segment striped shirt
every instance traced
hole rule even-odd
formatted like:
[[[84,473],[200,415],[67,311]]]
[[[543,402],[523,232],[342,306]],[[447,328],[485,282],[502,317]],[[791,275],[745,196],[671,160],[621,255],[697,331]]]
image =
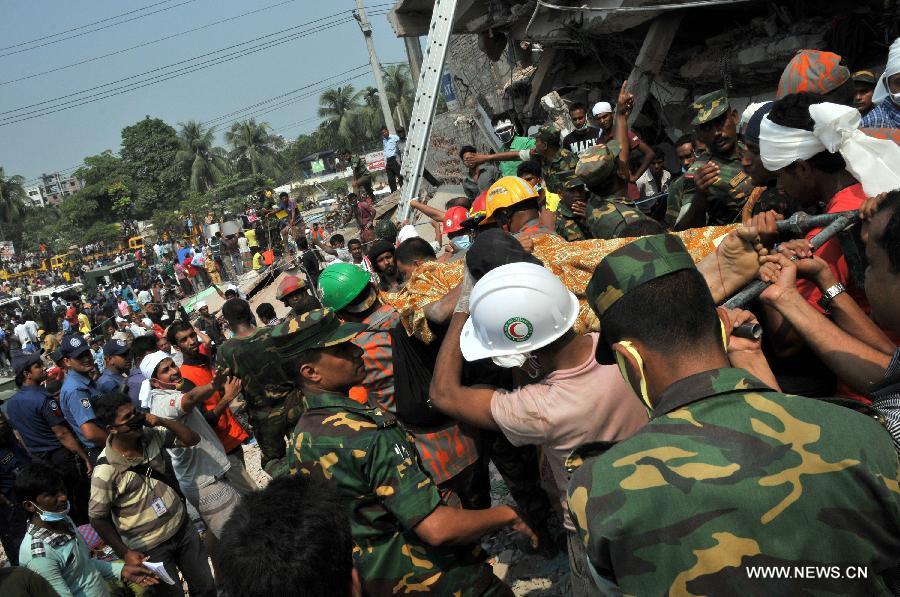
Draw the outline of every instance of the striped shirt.
[[[871,393],[872,405],[885,419],[885,426],[891,436],[896,449],[900,452],[900,347],[895,352],[890,363],[885,371],[883,379],[876,390]]]
[[[164,449],[175,446],[174,436],[171,432],[156,428],[144,428],[144,453],[142,458],[128,458],[113,448],[108,441],[100,456],[108,462],[96,465],[91,480],[91,492],[89,504],[89,518],[111,518],[123,541],[131,549],[142,551],[154,548],[173,536],[184,522],[185,510],[181,498],[172,487],[146,475],[140,475],[127,469],[137,465],[148,466],[163,474],[166,470]],[[159,504],[155,510],[154,502],[162,504],[164,511],[158,514]]]
[[[900,128],[900,108],[889,98],[885,98],[881,103],[874,108],[862,118],[861,128]]]

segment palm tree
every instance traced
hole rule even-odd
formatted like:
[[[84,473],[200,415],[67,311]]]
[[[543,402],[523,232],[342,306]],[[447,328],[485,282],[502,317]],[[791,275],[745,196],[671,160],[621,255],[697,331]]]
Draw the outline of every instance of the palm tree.
[[[224,150],[214,146],[215,127],[204,128],[201,123],[194,121],[179,123],[180,129],[178,136],[181,147],[176,154],[176,162],[189,171],[190,189],[199,193],[203,193],[216,184],[223,178],[228,168]]]
[[[2,166],[0,166],[0,223],[5,224],[10,224],[15,219],[22,216],[25,210],[25,202],[27,195],[24,186],[25,178],[18,175],[13,175],[7,178]]]
[[[245,160],[248,164],[253,175],[264,173],[278,174],[281,170],[277,152],[274,148],[275,142],[273,135],[269,132],[271,127],[268,123],[257,123],[254,118],[245,121],[234,123],[229,131],[225,133],[225,140],[233,146],[232,157],[238,160]]]
[[[338,135],[346,140],[350,140],[347,117],[352,111],[359,107],[359,93],[356,93],[353,86],[349,84],[345,86],[327,90],[320,96],[318,114],[325,119],[321,125],[322,130],[330,131],[334,135]]]
[[[386,95],[389,103],[393,107],[393,111],[399,122],[400,126],[406,126],[410,116],[415,92],[415,84],[410,77],[407,64],[384,67],[384,82]]]

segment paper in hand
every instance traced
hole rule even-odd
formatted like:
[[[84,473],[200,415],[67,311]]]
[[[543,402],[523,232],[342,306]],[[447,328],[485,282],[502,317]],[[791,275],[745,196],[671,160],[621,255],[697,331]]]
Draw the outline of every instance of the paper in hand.
[[[163,563],[144,561],[143,565],[160,578],[164,582],[170,585],[174,585],[178,583],[167,573]]]

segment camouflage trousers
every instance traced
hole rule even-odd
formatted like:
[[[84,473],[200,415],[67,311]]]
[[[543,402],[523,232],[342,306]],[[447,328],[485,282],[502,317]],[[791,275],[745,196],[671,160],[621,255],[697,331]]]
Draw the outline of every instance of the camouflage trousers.
[[[261,453],[261,467],[274,478],[288,474],[287,444],[286,439],[290,439],[302,411],[301,407],[284,404],[266,408],[252,408],[249,412],[249,421],[253,428],[255,437]]]

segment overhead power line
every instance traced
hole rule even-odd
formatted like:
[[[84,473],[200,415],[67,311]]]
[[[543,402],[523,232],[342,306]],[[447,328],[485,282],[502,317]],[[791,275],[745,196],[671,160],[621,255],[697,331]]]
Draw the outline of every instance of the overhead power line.
[[[139,74],[84,90],[0,113],[9,115],[0,119],[0,127],[40,117],[127,93],[135,90],[228,62],[327,30],[350,22],[349,17],[330,23],[326,23],[309,30],[295,33],[254,46],[247,47],[225,55],[206,60],[196,64],[190,64],[178,69],[160,73],[148,78],[88,95],[88,92],[108,87],[127,80],[138,79],[147,74],[160,71],[165,71],[173,66],[196,61],[198,57],[186,60]],[[220,50],[203,55],[207,56],[220,52]],[[38,109],[27,111],[28,108],[36,108],[43,105]],[[243,45],[250,42],[245,42],[231,47]],[[71,97],[68,101],[61,101]]]
[[[170,10],[197,1],[195,0],[184,0],[183,2],[129,18],[124,20],[94,28],[61,38],[48,40],[43,43],[7,52],[0,54],[0,59],[9,56],[26,52],[90,34],[99,31],[120,25],[162,12]],[[12,45],[10,48],[16,47]]]
[[[175,0],[163,0],[163,1],[152,4],[110,17],[89,23],[53,34],[42,35],[41,37],[30,40],[24,41],[5,47],[0,47],[0,51],[22,46],[39,41],[45,40],[49,37],[52,37],[76,31],[98,24],[112,20],[151,8],[174,1]]]
[[[224,23],[282,6],[297,1],[295,0],[284,0],[284,1],[240,14],[176,33],[111,52],[65,65],[21,77],[0,82],[0,86],[11,84],[97,61],[102,59],[121,54],[137,49],[202,30]]]

